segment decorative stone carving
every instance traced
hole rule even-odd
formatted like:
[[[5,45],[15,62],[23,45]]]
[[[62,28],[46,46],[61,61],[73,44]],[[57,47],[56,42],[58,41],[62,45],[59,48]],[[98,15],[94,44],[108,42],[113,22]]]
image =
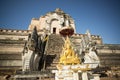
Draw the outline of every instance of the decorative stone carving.
[[[47,37],[49,36],[45,35],[41,37],[41,36],[38,37],[36,26],[33,30],[32,34],[29,35],[27,43],[26,42],[25,46],[22,58],[23,64],[23,71],[36,71],[37,69],[37,71],[41,69],[43,65],[42,61],[43,62],[42,60],[44,59],[44,57],[43,59],[45,47],[47,39]]]
[[[80,53],[78,54],[83,55],[83,54],[85,55],[81,58],[83,59],[83,58],[85,59],[81,61],[83,61],[83,63],[89,64],[89,68],[94,68],[98,67],[98,66],[100,63],[100,61],[97,55],[96,50],[96,45],[94,41],[93,41],[90,33],[87,29],[86,35],[81,37],[83,38],[82,39],[80,45],[81,45],[80,49]]]
[[[85,52],[84,61],[85,59],[84,63],[89,64],[89,68],[94,68],[98,67],[98,66],[100,62],[100,61],[97,55],[96,56],[96,52],[92,49],[94,48],[90,48],[88,52]]]

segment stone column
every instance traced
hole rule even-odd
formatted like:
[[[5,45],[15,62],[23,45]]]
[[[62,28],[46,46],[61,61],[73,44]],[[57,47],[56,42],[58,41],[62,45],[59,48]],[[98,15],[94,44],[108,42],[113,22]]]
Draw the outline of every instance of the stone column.
[[[100,80],[100,74],[93,74],[94,78],[94,80]]]
[[[79,80],[79,77],[78,72],[74,72],[73,75],[73,79],[75,80]]]
[[[55,80],[59,80],[58,76],[59,72],[58,70],[52,70],[52,73],[55,73]]]
[[[69,22],[70,21],[66,20],[66,26],[69,27]]]
[[[88,77],[87,72],[82,72],[82,80],[88,80]]]

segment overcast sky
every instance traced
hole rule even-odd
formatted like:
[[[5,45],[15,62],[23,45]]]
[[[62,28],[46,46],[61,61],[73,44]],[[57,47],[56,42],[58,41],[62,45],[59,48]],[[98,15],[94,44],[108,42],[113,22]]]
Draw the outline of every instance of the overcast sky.
[[[48,12],[53,11],[57,8],[61,8],[64,12],[69,14],[75,21],[76,29],[77,33],[81,33],[84,34],[88,28],[90,30],[91,34],[95,35],[99,35],[103,38],[103,42],[105,43],[112,44],[120,44],[120,0],[0,0],[0,28],[9,29],[16,29],[27,30],[29,25],[32,18],[38,18],[42,15],[44,15]]]

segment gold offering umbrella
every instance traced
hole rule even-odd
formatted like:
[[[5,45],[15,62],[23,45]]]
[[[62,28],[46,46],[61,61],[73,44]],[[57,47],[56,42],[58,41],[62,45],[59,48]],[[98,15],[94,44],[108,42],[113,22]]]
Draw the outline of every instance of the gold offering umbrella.
[[[74,29],[71,27],[62,27],[59,32],[62,36],[70,36],[74,34]]]

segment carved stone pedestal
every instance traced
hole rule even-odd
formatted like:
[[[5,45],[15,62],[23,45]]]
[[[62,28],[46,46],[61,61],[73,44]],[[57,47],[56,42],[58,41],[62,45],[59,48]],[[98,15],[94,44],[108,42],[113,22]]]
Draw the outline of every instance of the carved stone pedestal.
[[[89,80],[88,78],[87,71],[84,72],[80,71],[75,72],[72,70],[63,70],[59,71],[57,70],[53,70],[52,73],[55,73],[55,80]],[[92,80],[100,80],[96,78],[94,79]],[[80,74],[82,75],[79,75]],[[83,79],[81,79],[81,78],[82,78]]]
[[[75,72],[72,70],[60,70],[62,71],[57,70],[53,70],[52,73],[55,73],[55,80],[100,80],[100,76],[99,78],[100,74],[94,74],[90,75],[94,77],[93,78],[89,78],[88,73],[87,71],[80,71],[80,70],[76,72]],[[82,75],[79,75],[80,74]]]
[[[56,70],[53,70],[52,73],[55,73],[55,80],[79,80],[79,77],[78,72],[74,72],[71,70],[64,70],[60,71]]]

